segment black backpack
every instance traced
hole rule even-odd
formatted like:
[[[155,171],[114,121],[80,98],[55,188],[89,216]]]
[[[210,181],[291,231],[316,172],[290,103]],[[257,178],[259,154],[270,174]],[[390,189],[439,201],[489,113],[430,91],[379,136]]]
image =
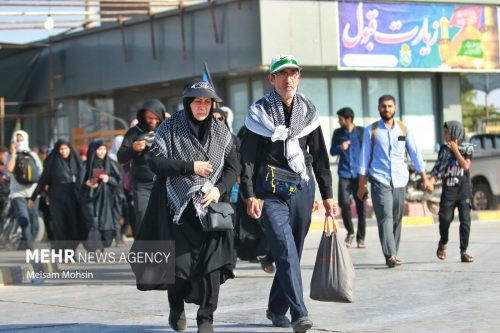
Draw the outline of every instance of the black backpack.
[[[36,162],[34,158],[31,153],[26,151],[27,152],[22,152],[18,153],[14,170],[14,177],[19,184],[26,185],[30,185],[38,182],[40,175]]]

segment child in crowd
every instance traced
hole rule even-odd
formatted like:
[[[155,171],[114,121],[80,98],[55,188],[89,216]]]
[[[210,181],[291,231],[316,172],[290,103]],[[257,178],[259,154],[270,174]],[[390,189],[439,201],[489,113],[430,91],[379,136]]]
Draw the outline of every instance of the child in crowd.
[[[473,146],[465,144],[465,131],[461,123],[454,121],[449,121],[444,123],[444,135],[445,143],[441,146],[436,163],[431,172],[430,189],[432,191],[437,178],[441,178],[443,182],[443,188],[440,202],[439,217],[439,223],[440,239],[436,254],[439,260],[445,260],[446,254],[450,225],[453,220],[455,208],[458,208],[460,225],[460,249],[461,261],[467,263],[473,262],[473,257],[466,253],[468,245],[471,221],[470,214],[472,194],[470,176],[469,172],[473,150]]]

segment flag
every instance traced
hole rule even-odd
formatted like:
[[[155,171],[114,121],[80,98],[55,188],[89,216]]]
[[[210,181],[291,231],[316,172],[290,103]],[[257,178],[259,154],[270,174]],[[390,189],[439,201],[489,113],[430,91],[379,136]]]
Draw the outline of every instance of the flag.
[[[204,62],[204,67],[202,77],[202,81],[208,82],[212,87],[217,95],[219,96],[216,91],[216,89],[212,80],[208,67],[206,62]],[[217,107],[217,103],[219,103],[223,101],[221,100],[215,100],[214,107]]]
[[[215,87],[214,85],[206,62],[204,62],[204,68],[202,78],[203,81],[210,83],[210,84],[214,89],[215,91]]]

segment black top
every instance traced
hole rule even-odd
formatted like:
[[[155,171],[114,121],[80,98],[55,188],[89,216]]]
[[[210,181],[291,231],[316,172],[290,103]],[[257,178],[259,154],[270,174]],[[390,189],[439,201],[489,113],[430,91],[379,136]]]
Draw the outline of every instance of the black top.
[[[53,198],[56,194],[64,197],[68,195],[65,191],[57,191],[57,189],[69,184],[74,185],[80,172],[81,162],[79,155],[74,149],[69,142],[63,139],[59,139],[56,143],[54,148],[47,157],[44,163],[44,168],[36,187],[30,199],[34,200],[43,191],[48,184],[49,190]],[[59,150],[62,145],[67,145],[70,149],[70,155],[66,160],[60,155]]]
[[[442,200],[452,201],[468,199],[472,198],[470,175],[469,171],[464,170],[460,165],[452,151],[447,146],[443,144],[440,149],[437,160],[434,167],[431,172],[431,176],[442,179],[443,183]],[[472,159],[472,155],[462,154],[465,159]]]
[[[271,138],[264,137],[253,132],[247,129],[243,138],[240,151],[242,168],[240,188],[245,199],[251,197],[255,197],[254,187],[255,177],[261,165],[265,164],[269,164],[290,170],[285,154],[285,143],[282,141],[271,142]],[[333,198],[332,185],[332,178],[330,168],[329,158],[324,139],[321,127],[317,127],[314,131],[299,139],[299,144],[303,152],[306,166],[312,166],[321,195],[322,199]],[[290,123],[291,113],[285,110],[285,118],[286,126],[289,127]]]
[[[149,146],[146,146],[145,150],[138,152],[135,151],[132,146],[135,141],[142,140],[152,131],[156,133],[157,127],[154,129],[150,129],[144,118],[144,114],[147,109],[159,117],[162,122],[165,118],[165,108],[161,102],[156,100],[152,100],[144,103],[142,107],[137,113],[138,124],[128,130],[117,153],[117,158],[119,163],[124,164],[131,163],[134,182],[145,183],[149,183],[153,182],[154,174],[149,168],[148,164],[149,154]]]

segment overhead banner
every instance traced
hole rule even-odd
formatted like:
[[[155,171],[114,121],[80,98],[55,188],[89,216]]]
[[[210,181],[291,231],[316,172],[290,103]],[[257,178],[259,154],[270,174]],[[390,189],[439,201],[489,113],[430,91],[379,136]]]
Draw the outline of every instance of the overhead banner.
[[[499,34],[498,9],[493,6],[434,4],[386,3],[353,3],[339,2],[339,69],[372,70],[475,71],[492,71],[499,70]]]

